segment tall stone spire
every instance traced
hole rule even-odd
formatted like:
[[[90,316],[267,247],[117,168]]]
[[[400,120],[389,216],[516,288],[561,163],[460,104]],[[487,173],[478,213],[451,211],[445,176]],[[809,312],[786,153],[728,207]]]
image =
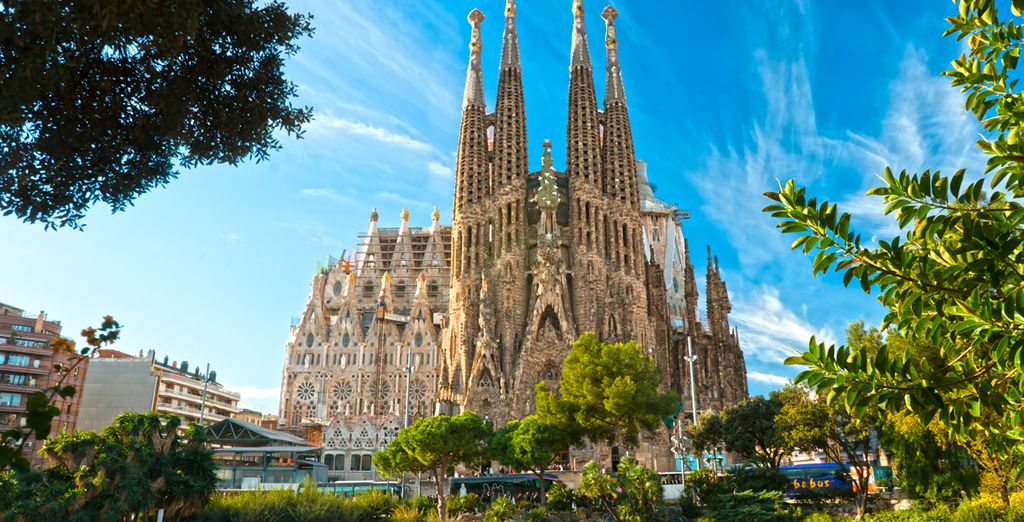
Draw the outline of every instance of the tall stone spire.
[[[606,87],[604,104],[605,112],[605,125],[602,150],[605,192],[629,213],[639,212],[639,190],[635,154],[618,53],[618,44],[614,22],[618,15],[614,7],[609,6],[603,11],[602,15],[606,23],[606,48],[607,52],[606,73]]]
[[[510,186],[520,192],[525,191],[525,179],[528,173],[525,111],[517,35],[515,21],[516,8],[514,0],[507,0],[505,25],[495,114],[494,173],[495,193],[505,186]]]
[[[600,146],[599,123],[593,76],[586,36],[584,12],[582,0],[574,0],[573,9],[574,23],[572,37],[567,135],[567,172],[572,183],[599,184],[599,166]]]
[[[475,8],[467,17],[472,26],[472,34],[470,44],[470,59],[467,74],[463,105],[464,109],[472,105],[484,106],[483,77],[481,59],[482,40],[480,30],[484,17],[483,13]]]
[[[475,9],[469,14],[468,19],[472,27],[469,62],[456,164],[456,185],[454,207],[457,214],[466,204],[471,204],[486,194],[488,182],[487,163],[486,107],[483,90],[483,76],[481,64],[481,51],[482,45],[480,29],[484,16],[479,10]]]

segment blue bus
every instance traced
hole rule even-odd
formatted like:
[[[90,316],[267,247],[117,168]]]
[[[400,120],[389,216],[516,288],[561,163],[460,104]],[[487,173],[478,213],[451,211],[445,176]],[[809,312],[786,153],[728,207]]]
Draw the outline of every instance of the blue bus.
[[[787,479],[787,484],[784,494],[788,497],[813,496],[848,496],[854,493],[854,485],[849,466],[829,462],[827,463],[814,463],[785,466],[780,466],[779,470]]]

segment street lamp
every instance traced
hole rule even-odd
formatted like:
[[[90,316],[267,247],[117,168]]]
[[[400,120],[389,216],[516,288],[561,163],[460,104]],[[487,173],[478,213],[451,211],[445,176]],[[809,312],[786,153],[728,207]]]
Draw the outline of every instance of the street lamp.
[[[694,362],[698,358],[692,354],[692,336],[687,334],[687,356],[682,358],[688,363],[691,397],[692,419],[693,425],[696,426],[697,420],[696,383],[696,376],[694,370]],[[701,469],[701,457],[699,454],[696,459],[698,469]]]

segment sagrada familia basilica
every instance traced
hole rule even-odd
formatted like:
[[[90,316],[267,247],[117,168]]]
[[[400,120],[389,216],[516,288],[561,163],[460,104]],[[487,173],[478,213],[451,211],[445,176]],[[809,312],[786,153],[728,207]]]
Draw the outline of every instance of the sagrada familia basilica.
[[[603,110],[598,106],[581,0],[573,2],[565,170],[557,170],[548,140],[542,143],[541,170],[531,173],[514,1],[507,0],[498,75],[497,102],[490,112],[485,101],[480,29],[484,16],[478,9],[471,12],[470,54],[458,144],[452,224],[444,225],[436,208],[429,227],[411,227],[409,213],[403,209],[398,228],[380,228],[375,210],[354,262],[332,260],[319,268],[301,319],[291,327],[281,388],[280,421],[284,429],[316,427],[332,476],[356,477],[371,470],[369,456],[388,442],[404,424],[423,416],[473,410],[499,424],[532,413],[534,389],[540,380],[557,389],[563,361],[575,339],[587,330],[610,342],[637,341],[662,369],[664,385],[681,393],[687,411],[719,409],[747,398],[746,369],[737,334],[729,323],[730,301],[716,261],[708,248],[704,315],[698,314],[698,291],[689,249],[679,223],[687,214],[655,197],[643,163],[635,158],[612,7],[604,9],[606,70]],[[693,376],[687,363],[687,337],[692,341]],[[655,464],[664,456],[653,450],[648,454]],[[690,396],[690,378],[695,379],[696,398]]]

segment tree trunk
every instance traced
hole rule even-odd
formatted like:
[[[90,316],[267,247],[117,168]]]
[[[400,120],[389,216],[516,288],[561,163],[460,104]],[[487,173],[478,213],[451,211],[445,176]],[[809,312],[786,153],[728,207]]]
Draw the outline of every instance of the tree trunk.
[[[856,512],[856,518],[861,520],[864,516],[866,511],[866,505],[868,493],[869,476],[867,474],[868,472],[866,467],[858,467],[857,472]]]
[[[438,509],[439,519],[443,522],[448,520],[447,505],[447,498],[449,486],[449,481],[446,474],[447,464],[441,466],[440,471],[435,471],[435,477],[438,489]]]
[[[539,484],[539,504],[543,506],[546,504],[546,495],[544,479],[544,469],[534,472],[538,474],[537,475]]]

